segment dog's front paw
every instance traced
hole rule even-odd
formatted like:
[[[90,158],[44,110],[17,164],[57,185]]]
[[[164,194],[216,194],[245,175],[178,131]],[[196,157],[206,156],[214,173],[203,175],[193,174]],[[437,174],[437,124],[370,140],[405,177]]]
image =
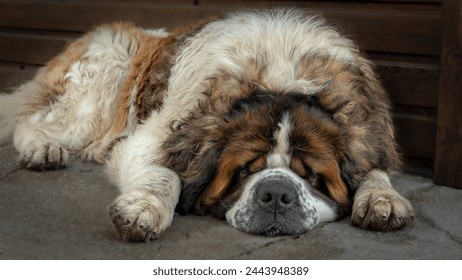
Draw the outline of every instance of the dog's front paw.
[[[354,198],[352,214],[352,223],[355,225],[365,229],[370,229],[380,231],[388,231],[402,228],[413,219],[413,209],[411,203],[393,189],[389,188],[373,188],[359,189]]]
[[[133,192],[119,197],[109,208],[110,215],[113,223],[117,231],[125,241],[147,241],[156,239],[171,225],[174,213],[174,209],[171,209],[161,201],[151,194],[133,193]]]
[[[38,142],[30,145],[20,154],[19,159],[20,164],[25,167],[29,169],[39,171],[52,170],[64,168],[69,158],[67,151],[58,144],[53,142],[47,143],[42,143]]]

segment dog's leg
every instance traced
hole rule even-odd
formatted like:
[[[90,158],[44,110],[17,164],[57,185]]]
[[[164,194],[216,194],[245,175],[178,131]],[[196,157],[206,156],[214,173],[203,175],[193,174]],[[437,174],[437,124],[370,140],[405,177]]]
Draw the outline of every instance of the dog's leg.
[[[157,164],[160,151],[158,150],[160,142],[155,133],[148,125],[143,125],[135,134],[119,144],[115,147],[111,158],[107,164],[109,175],[113,182],[120,188],[121,194],[109,208],[111,218],[118,232],[125,241],[147,241],[158,238],[171,224],[180,192],[180,178],[174,171]]]
[[[29,169],[41,171],[64,168],[69,158],[67,150],[62,147],[58,142],[47,136],[46,132],[46,128],[43,128],[31,125],[31,123],[27,121],[19,122],[16,128],[14,140],[15,146],[19,153],[19,161],[21,165]]]
[[[402,228],[413,219],[413,209],[411,203],[400,195],[391,185],[388,174],[381,170],[375,169],[368,174],[365,181],[361,184],[354,197],[352,216],[352,223],[362,228],[383,231],[393,230]]]
[[[34,81],[30,81],[18,89],[14,96],[23,96],[24,101],[44,99],[41,106],[26,106],[20,107],[20,111],[17,116],[16,126],[13,139],[15,147],[19,153],[19,161],[22,166],[30,169],[42,171],[63,168],[68,160],[68,151],[60,144],[53,131],[63,131],[62,120],[57,121],[51,114],[51,96],[48,100],[47,92],[48,88]]]

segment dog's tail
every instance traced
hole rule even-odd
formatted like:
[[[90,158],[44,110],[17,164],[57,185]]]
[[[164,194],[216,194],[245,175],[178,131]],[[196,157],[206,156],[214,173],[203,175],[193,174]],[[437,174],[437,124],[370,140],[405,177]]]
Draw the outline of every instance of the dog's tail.
[[[21,90],[21,87],[11,93],[0,93],[0,146],[6,145],[12,142],[14,132],[19,113],[21,112],[23,102],[28,91]]]

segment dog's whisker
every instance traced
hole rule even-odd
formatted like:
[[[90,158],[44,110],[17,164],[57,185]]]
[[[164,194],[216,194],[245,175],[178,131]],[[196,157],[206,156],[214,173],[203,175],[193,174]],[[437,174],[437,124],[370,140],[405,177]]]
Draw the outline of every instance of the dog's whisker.
[[[230,210],[231,208],[231,207],[226,205],[223,201],[221,197],[219,197],[219,200],[221,204],[222,204],[225,209]]]

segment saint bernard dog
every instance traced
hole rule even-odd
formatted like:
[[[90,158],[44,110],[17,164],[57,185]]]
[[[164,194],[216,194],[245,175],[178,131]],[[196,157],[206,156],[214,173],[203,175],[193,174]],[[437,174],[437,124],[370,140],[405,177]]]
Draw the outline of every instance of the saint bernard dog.
[[[72,157],[104,163],[109,177],[120,190],[120,195],[109,208],[110,217],[122,239],[129,241],[146,241],[158,238],[171,224],[175,213],[213,215],[248,233],[266,235],[299,235],[323,224],[351,215],[351,223],[362,228],[383,231],[400,229],[413,219],[413,207],[390,185],[389,174],[399,168],[400,162],[396,147],[388,97],[374,72],[372,64],[363,56],[354,43],[317,16],[308,16],[304,11],[278,9],[262,11],[245,11],[175,29],[168,33],[165,29],[144,29],[129,23],[117,23],[101,26],[72,43],[60,54],[39,70],[35,77],[9,94],[0,96],[0,134],[4,142],[12,139],[23,167],[39,171],[63,168]]]

